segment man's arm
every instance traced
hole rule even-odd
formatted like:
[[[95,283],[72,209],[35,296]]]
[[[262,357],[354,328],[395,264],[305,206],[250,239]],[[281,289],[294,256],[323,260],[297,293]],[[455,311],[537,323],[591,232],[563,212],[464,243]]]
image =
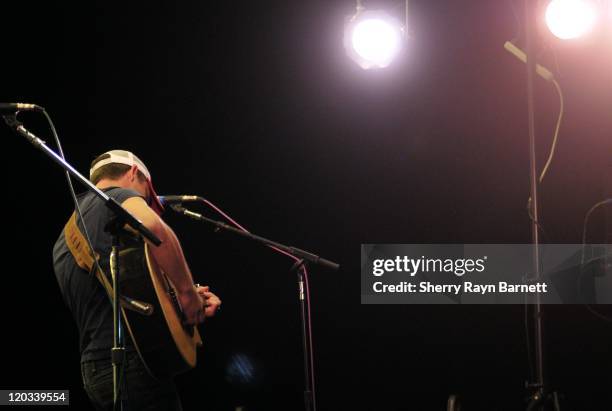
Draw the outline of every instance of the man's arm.
[[[129,212],[162,241],[161,245],[157,247],[152,245],[149,247],[151,254],[157,263],[169,277],[177,290],[180,303],[184,313],[187,323],[194,324],[204,320],[203,309],[203,300],[194,287],[193,278],[182,249],[177,237],[173,231],[147,204],[142,197],[133,197],[123,201],[122,206]]]

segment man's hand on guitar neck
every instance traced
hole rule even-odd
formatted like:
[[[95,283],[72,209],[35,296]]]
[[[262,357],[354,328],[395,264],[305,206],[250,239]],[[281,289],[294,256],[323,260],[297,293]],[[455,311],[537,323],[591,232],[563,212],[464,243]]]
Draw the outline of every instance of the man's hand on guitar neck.
[[[215,294],[211,292],[208,286],[197,286],[196,289],[198,293],[204,300],[204,311],[205,317],[213,317],[219,309],[221,305],[221,300]]]
[[[186,291],[178,293],[178,297],[184,316],[184,322],[189,325],[194,325],[203,322],[205,318],[202,308],[205,304],[204,299],[194,287]]]
[[[193,325],[203,322],[206,317],[213,317],[221,305],[221,301],[215,294],[211,292],[208,286],[200,286],[198,285],[190,290],[178,294],[179,302],[183,311],[184,319],[186,324]]]

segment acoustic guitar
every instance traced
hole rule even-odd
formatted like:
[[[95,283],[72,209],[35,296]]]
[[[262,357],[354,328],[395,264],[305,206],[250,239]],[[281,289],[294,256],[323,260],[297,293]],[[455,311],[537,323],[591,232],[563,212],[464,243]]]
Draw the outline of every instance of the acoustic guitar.
[[[196,365],[197,348],[203,344],[197,327],[184,325],[182,312],[175,289],[171,281],[155,261],[150,252],[149,245],[145,243],[138,246],[124,248],[120,252],[120,287],[122,295],[149,305],[153,308],[147,315],[127,309],[122,309],[125,327],[139,355],[150,374],[157,378],[167,378],[189,370]]]

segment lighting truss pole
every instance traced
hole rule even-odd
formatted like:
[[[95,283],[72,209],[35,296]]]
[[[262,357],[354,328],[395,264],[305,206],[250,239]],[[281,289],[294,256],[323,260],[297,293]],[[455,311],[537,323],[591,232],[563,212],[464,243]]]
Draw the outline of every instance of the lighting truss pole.
[[[541,276],[540,267],[539,226],[538,180],[536,168],[536,158],[535,107],[534,79],[536,72],[534,24],[534,8],[535,2],[531,0],[524,0],[525,12],[526,61],[527,73],[527,99],[530,171],[531,202],[530,207],[532,243],[532,273],[534,281],[539,281]],[[527,385],[530,390],[530,402],[527,410],[537,410],[546,399],[544,375],[543,354],[542,308],[540,295],[536,293],[533,308],[535,363],[535,371],[534,380]]]

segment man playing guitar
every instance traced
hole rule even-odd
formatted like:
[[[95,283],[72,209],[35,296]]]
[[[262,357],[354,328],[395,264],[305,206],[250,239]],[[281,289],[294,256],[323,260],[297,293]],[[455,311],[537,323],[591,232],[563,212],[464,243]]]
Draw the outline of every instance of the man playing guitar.
[[[222,302],[206,287],[194,286],[192,274],[186,261],[179,241],[173,230],[160,218],[163,208],[152,186],[150,173],[142,161],[129,151],[113,150],[98,156],[91,164],[90,179],[95,185],[117,201],[141,222],[162,241],[162,245],[149,247],[151,256],[173,284],[185,324],[195,325],[214,315]],[[73,315],[79,331],[82,376],[85,390],[97,410],[108,410],[113,408],[113,388],[110,355],[113,344],[113,325],[112,308],[107,293],[99,280],[78,265],[66,243],[65,232],[61,233],[53,249],[54,269],[63,297]],[[171,377],[157,378],[150,375],[129,338],[126,338],[126,353],[124,377],[124,389],[131,410],[181,410],[181,403]],[[108,272],[112,237],[103,229],[112,217],[104,202],[88,191],[78,197],[85,224],[95,251],[99,256],[99,263],[103,272]],[[83,230],[83,221],[78,221],[79,228]]]

